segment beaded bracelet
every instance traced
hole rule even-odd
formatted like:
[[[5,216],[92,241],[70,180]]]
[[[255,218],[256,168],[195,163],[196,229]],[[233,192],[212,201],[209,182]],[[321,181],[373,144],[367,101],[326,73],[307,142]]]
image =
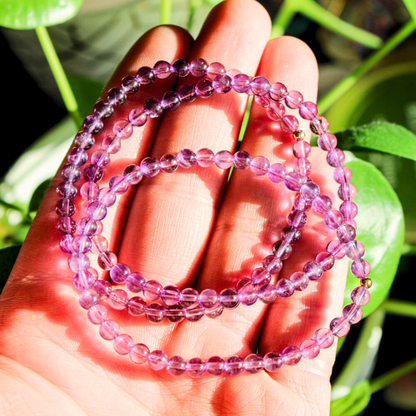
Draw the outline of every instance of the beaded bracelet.
[[[69,266],[75,273],[74,284],[81,292],[79,304],[88,311],[88,318],[94,324],[100,325],[99,331],[102,338],[113,341],[116,352],[123,355],[129,354],[134,363],[148,363],[149,367],[156,371],[166,368],[171,375],[181,375],[186,371],[189,376],[196,378],[207,372],[211,375],[249,373],[256,373],[264,369],[270,372],[277,371],[283,364],[294,365],[303,357],[309,359],[316,357],[321,349],[331,347],[335,336],[346,336],[351,324],[358,322],[362,316],[361,306],[369,302],[371,279],[367,278],[371,267],[363,258],[364,246],[355,240],[357,207],[353,200],[356,194],[355,187],[350,183],[351,171],[342,165],[345,158],[344,153],[336,148],[337,138],[328,131],[328,121],[323,117],[317,116],[317,106],[311,102],[305,102],[298,91],[288,91],[282,83],[270,84],[266,78],[260,76],[252,78],[235,70],[226,71],[221,63],[208,64],[202,59],[196,59],[189,64],[182,59],[172,63],[158,61],[153,68],[141,67],[136,75],[123,78],[120,88],[110,89],[106,100],[100,101],[94,106],[94,115],[87,117],[67,156],[68,164],[61,169],[62,183],[57,186],[57,194],[61,199],[57,202],[58,228],[64,235],[60,242],[61,250],[70,255]],[[262,266],[252,271],[250,278],[241,278],[235,288],[226,288],[219,295],[214,289],[207,289],[199,293],[191,287],[183,290],[171,285],[164,287],[156,281],[148,281],[139,273],[132,273],[127,265],[118,262],[116,255],[108,250],[108,242],[101,234],[103,230],[101,221],[115,202],[118,195],[124,194],[131,185],[136,185],[145,177],[154,177],[161,171],[173,174],[179,167],[188,169],[195,165],[206,168],[214,164],[221,169],[233,167],[238,170],[250,169],[257,176],[267,175],[273,183],[284,182],[287,188],[298,193],[294,201],[294,208],[288,217],[288,226],[282,230],[280,239],[272,247],[273,253],[264,259]],[[165,318],[176,323],[184,320],[197,321],[205,315],[211,318],[219,316],[225,308],[236,308],[238,304],[251,305],[259,299],[268,305],[278,298],[286,298],[306,288],[311,280],[317,280],[341,258],[346,255],[352,259],[351,272],[361,281],[351,294],[352,303],[344,307],[342,316],[332,320],[328,329],[318,329],[311,340],[305,340],[300,347],[289,346],[280,353],[273,351],[262,357],[252,353],[244,359],[234,356],[228,358],[212,357],[205,362],[198,357],[187,361],[177,355],[169,359],[162,350],[151,351],[143,344],[136,344],[128,334],[120,334],[118,323],[107,318],[107,309],[98,302],[105,300],[115,310],[125,309],[133,316],[145,315],[150,322],[157,323]],[[132,135],[133,127],[144,126],[148,118],[158,117],[165,111],[175,110],[182,103],[190,103],[198,97],[209,98],[215,92],[226,93],[232,90],[254,96],[254,102],[265,108],[269,118],[279,122],[282,131],[295,137],[293,152],[297,160],[292,171],[278,163],[271,165],[267,158],[260,156],[252,158],[246,151],[239,151],[232,155],[228,150],[215,153],[208,149],[202,149],[195,153],[188,149],[156,159],[148,156],[138,165],[128,165],[121,174],[110,179],[109,186],[100,189],[97,183],[103,178],[103,171],[110,163],[110,155],[119,152],[122,140],[127,139]],[[166,79],[172,74],[181,79],[190,75],[203,78],[194,85],[182,85],[177,92],[167,91],[160,101],[153,98],[146,101],[144,107],[130,110],[129,120],[118,120],[113,127],[113,135],[103,138],[101,149],[92,154],[91,163],[84,168],[83,176],[86,181],[79,190],[85,202],[81,209],[83,216],[76,224],[74,220],[75,206],[72,201],[78,191],[74,184],[82,177],[80,167],[88,161],[87,151],[95,142],[94,136],[103,129],[103,120],[111,116],[115,107],[123,105],[129,95],[136,93],[142,85],[150,85],[155,78]],[[337,231],[337,240],[330,241],[325,252],[320,253],[305,265],[302,272],[292,273],[289,279],[272,280],[272,275],[277,275],[292,252],[292,246],[300,239],[300,229],[306,225],[307,213],[311,208],[323,216],[326,227]],[[301,117],[309,121],[312,132],[318,135],[318,146],[328,152],[327,161],[334,169],[334,180],[340,184],[338,195],[343,202],[338,210],[332,210],[332,198],[320,194],[320,189],[309,177],[312,167],[308,159],[311,150],[295,116],[285,115],[284,103],[288,108],[298,109]],[[98,255],[98,267],[110,271],[111,280],[117,284],[125,283],[128,290],[134,293],[142,292],[149,304],[140,296],[129,297],[123,289],[112,289],[110,282],[98,279],[98,272],[90,266],[90,259],[86,254],[90,251]],[[164,305],[154,302],[161,299]]]

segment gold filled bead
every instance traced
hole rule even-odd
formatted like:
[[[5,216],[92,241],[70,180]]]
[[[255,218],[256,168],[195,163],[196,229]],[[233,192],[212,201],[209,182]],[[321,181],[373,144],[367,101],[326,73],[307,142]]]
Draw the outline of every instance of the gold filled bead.
[[[366,287],[364,288],[370,289],[372,286],[372,280],[369,278],[365,278],[360,281],[361,286]]]
[[[295,132],[294,131],[293,135],[296,140],[304,140],[306,136],[304,131],[303,130],[299,130]]]

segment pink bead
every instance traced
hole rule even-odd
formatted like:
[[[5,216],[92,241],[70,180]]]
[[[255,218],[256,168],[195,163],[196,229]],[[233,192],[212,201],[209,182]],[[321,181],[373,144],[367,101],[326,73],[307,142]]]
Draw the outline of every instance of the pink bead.
[[[276,257],[278,257],[282,260],[285,260],[290,257],[290,256],[292,252],[292,246],[288,243],[286,241],[278,240],[273,244],[272,249],[272,250]]]
[[[350,200],[354,200],[357,194],[357,190],[356,190],[355,186],[350,183],[344,183],[342,184],[341,184],[338,190],[338,195],[341,200],[345,201]]]
[[[250,167],[251,157],[248,152],[240,150],[241,151],[236,152],[233,157],[233,163],[235,168],[239,170],[244,170],[249,168]]]
[[[167,364],[166,369],[170,375],[175,376],[179,376],[183,374],[185,372],[186,368],[186,362],[182,357],[178,356],[173,356],[175,357],[170,358]]]
[[[290,134],[296,132],[299,126],[299,122],[297,118],[293,116],[289,115],[287,115],[282,117],[280,124],[281,129],[283,133]]]
[[[283,363],[291,366],[295,365],[300,361],[302,356],[298,347],[294,346],[290,346],[288,347],[287,347],[283,350],[281,355]]]
[[[365,260],[360,258],[353,261],[351,265],[351,271],[354,276],[361,279],[367,277],[371,271],[371,267],[369,263]]]
[[[88,159],[88,155],[84,149],[78,147],[74,147],[68,152],[67,157],[67,161],[71,164],[75,165],[80,166],[84,165]]]
[[[308,201],[303,198],[299,193],[295,198],[293,204],[294,209],[304,212],[308,212],[311,209],[312,205],[312,201]]]
[[[116,193],[111,190],[110,188],[104,187],[105,188],[101,188],[97,196],[97,201],[101,203],[107,207],[107,208],[110,207],[115,204],[116,200]]]
[[[188,321],[192,322],[196,322],[202,318],[204,317],[205,312],[204,308],[197,303],[194,304],[186,308],[184,312],[185,312],[185,316]]]
[[[72,246],[73,238],[71,235],[65,235],[61,238],[60,243],[60,249],[66,254],[71,254],[73,250]]]
[[[344,224],[337,228],[337,236],[340,242],[345,243],[347,243],[354,240],[356,235],[356,231],[354,227],[350,225],[346,224]]]
[[[150,67],[145,66],[140,68],[137,72],[136,77],[141,85],[149,85],[154,82],[155,76],[155,75]]]
[[[199,303],[202,307],[207,309],[212,308],[217,305],[219,301],[218,297],[219,297],[217,292],[215,290],[211,289],[206,289],[200,293],[198,299]]]
[[[77,147],[87,150],[91,148],[94,144],[95,140],[92,134],[82,131],[77,134],[74,139],[74,145]]]
[[[338,184],[348,183],[351,179],[352,175],[351,171],[348,167],[344,166],[340,166],[335,168],[333,175],[335,182],[340,183]]]
[[[88,310],[89,309],[100,302],[99,301],[100,298],[98,292],[93,288],[85,290],[79,295],[79,296],[78,300],[81,307]]]
[[[320,252],[315,258],[316,262],[318,262],[322,267],[324,271],[330,270],[334,265],[335,261],[335,259],[333,255],[327,252]]]
[[[105,205],[97,201],[96,202],[92,202],[88,207],[86,212],[88,217],[96,221],[99,221],[105,218],[107,214],[107,209]]]
[[[264,369],[269,372],[275,372],[279,370],[282,366],[283,365],[283,361],[280,355],[276,352],[268,352],[263,358]]]
[[[245,305],[250,305],[254,304],[257,300],[257,296],[256,291],[253,284],[249,283],[244,286],[238,290],[238,298],[240,302],[241,303]]]
[[[323,150],[329,152],[336,148],[337,142],[336,136],[331,133],[325,133],[320,135],[317,142],[319,147]]]
[[[91,240],[92,242],[92,246],[91,251],[95,254],[99,254],[108,250],[108,242],[106,238],[100,235],[94,235]]]
[[[107,251],[106,252],[100,253],[98,257],[97,262],[98,266],[104,270],[110,270],[117,262],[117,257],[113,252]]]
[[[271,165],[268,170],[268,176],[271,181],[275,183],[279,183],[284,181],[287,173],[286,167],[280,163],[276,163],[276,164]]]
[[[224,65],[218,62],[214,62],[209,65],[208,64],[207,72],[207,76],[208,74],[209,78],[214,79],[217,75],[224,74],[226,73]]]
[[[277,295],[281,298],[286,298],[292,296],[295,290],[294,284],[289,280],[287,279],[281,279],[277,282],[276,287],[276,291]]]
[[[306,359],[312,359],[317,357],[320,351],[320,350],[319,346],[315,343],[315,341],[309,339],[304,341],[303,341],[300,347],[300,352],[302,356]]]
[[[245,371],[251,374],[255,374],[263,370],[264,366],[262,357],[256,354],[250,354],[245,358],[243,366],[244,366]]]
[[[185,317],[185,313],[183,309],[180,305],[174,305],[169,307],[166,309],[165,314],[166,317],[170,322],[175,323],[181,322],[184,318]]]
[[[144,296],[147,300],[151,301],[155,301],[159,299],[163,289],[163,287],[159,282],[152,280],[148,280],[143,286],[143,290]]]
[[[304,159],[308,158],[311,152],[311,148],[310,144],[304,141],[298,141],[294,143],[293,148],[293,153],[296,158],[304,158]]]
[[[127,139],[131,137],[133,132],[133,126],[126,120],[118,120],[113,126],[113,134],[117,137],[123,140]]]
[[[229,151],[225,150],[217,153],[214,158],[214,161],[218,168],[223,169],[227,169],[231,167],[233,163],[233,156]]]
[[[108,303],[113,309],[118,310],[123,310],[126,306],[128,302],[128,296],[126,292],[124,290],[120,289],[114,289],[113,291],[109,293],[109,296],[107,300]]]
[[[214,162],[214,156],[215,156],[211,149],[203,148],[198,151],[196,155],[196,160],[199,166],[203,167],[204,168],[211,166]]]
[[[168,357],[167,356],[163,351],[159,350],[157,350],[150,352],[147,356],[147,363],[150,368],[155,371],[159,371],[164,369],[167,365],[168,361]]]
[[[160,162],[154,158],[150,157],[146,157],[148,158],[143,159],[140,165],[141,172],[144,176],[149,177],[153,177],[160,173]]]
[[[266,284],[270,282],[271,274],[266,268],[261,267],[253,270],[251,274],[251,280],[254,285],[262,285]],[[272,261],[273,259],[274,261],[275,256],[267,256],[269,257],[273,257]],[[271,262],[266,262],[267,265]]]
[[[259,96],[263,96],[267,94],[270,90],[271,86],[270,83],[267,78],[266,78],[262,76],[258,76],[256,77],[255,77],[251,80],[250,85],[251,90],[255,95]]]
[[[145,363],[150,352],[149,348],[146,345],[138,343],[131,346],[129,353],[129,354],[131,361],[137,364],[141,364]]]
[[[324,220],[326,226],[331,229],[336,229],[342,225],[344,221],[342,215],[339,211],[335,210],[330,210],[325,213]]]
[[[139,166],[134,164],[131,164],[126,167],[123,172],[123,175],[129,185],[135,185],[139,183],[142,180],[143,176],[142,174]]]
[[[345,244],[341,242],[338,240],[332,240],[327,246],[326,251],[333,255],[336,260],[342,259],[345,255]]]
[[[299,191],[302,185],[306,183],[306,178],[302,175],[296,172],[291,172],[286,175],[284,179],[285,183],[285,185],[289,190],[298,191]]]
[[[191,358],[186,365],[186,371],[188,375],[192,378],[199,378],[203,376],[205,372],[205,362],[199,358]]]
[[[105,119],[109,117],[113,114],[114,109],[112,105],[106,100],[101,100],[96,103],[93,108],[94,114],[101,119]]]
[[[181,291],[181,300],[180,302],[183,307],[186,308],[193,305],[197,303],[199,294],[195,289],[191,288],[187,288]]]
[[[128,117],[131,124],[133,126],[139,127],[144,125],[147,121],[147,115],[144,110],[145,109],[140,108],[136,108],[132,110],[131,110]]]
[[[64,181],[74,183],[78,181],[80,179],[81,175],[81,171],[79,167],[79,166],[72,164],[67,164],[62,168],[60,172],[61,176]]]
[[[153,68],[153,73],[155,74],[156,78],[161,79],[163,80],[168,78],[171,74],[171,67],[169,62],[161,60],[161,61],[156,62],[156,63]]]
[[[196,90],[194,85],[187,84],[184,84],[179,88],[178,92],[179,98],[182,103],[190,103],[194,101],[197,97]]]
[[[133,341],[132,337],[126,334],[121,334],[115,338],[113,342],[113,346],[116,352],[121,355],[125,355],[129,354],[130,350],[133,345]]]
[[[289,280],[293,283],[294,287],[295,290],[302,291],[306,289],[309,283],[309,279],[307,275],[305,273],[299,272],[295,272],[290,276]]]
[[[313,182],[310,182],[303,184],[300,189],[300,193],[302,197],[306,200],[308,200],[313,201],[320,193],[320,189],[318,185]]]
[[[167,286],[163,289],[161,294],[161,298],[164,303],[169,306],[176,305],[178,304],[181,298],[181,293],[179,289],[175,286],[170,285],[168,286]]]
[[[132,297],[131,297],[127,303],[126,307],[128,312],[131,316],[140,316],[144,314],[147,306],[147,304],[141,297],[136,296]]]
[[[76,224],[74,220],[72,218],[68,217],[64,217],[60,218],[57,224],[57,227],[59,231],[63,234],[74,234],[76,229]]]
[[[212,85],[214,89],[217,93],[223,94],[228,92],[230,91],[232,87],[231,83],[232,81],[231,77],[225,74],[218,74],[214,79]]]
[[[164,319],[165,315],[165,310],[163,306],[157,303],[150,303],[145,309],[145,315],[149,322],[154,323],[158,323],[162,321]]]
[[[88,183],[84,183],[81,187],[80,192],[81,197],[85,200],[92,200],[96,199],[96,197],[99,191],[99,186],[94,182],[86,182]]]
[[[244,74],[236,74],[232,79],[232,84],[231,82],[232,87],[236,92],[241,93],[246,93],[250,88],[250,77]]]
[[[68,259],[68,264],[70,268],[70,269],[76,273],[83,270],[87,270],[90,266],[90,261],[88,257],[84,254],[80,253],[81,254],[73,254],[69,260]]]
[[[102,338],[106,340],[114,340],[119,334],[119,326],[115,321],[111,320],[106,320],[108,321],[105,321],[100,325],[99,332]]]
[[[343,309],[343,310],[342,314],[344,319],[345,319],[352,324],[355,324],[362,320],[363,312],[361,308],[361,307],[355,304],[347,304]]]
[[[208,68],[208,64],[205,60],[201,58],[197,58],[192,61],[190,65],[190,70],[191,74],[195,77],[202,77],[206,75],[207,73]]]
[[[318,195],[312,202],[312,206],[315,211],[319,214],[323,215],[330,210],[331,210],[332,206],[332,200],[329,196],[325,195]]]
[[[324,271],[322,266],[319,262],[313,261],[309,261],[311,262],[306,263],[303,269],[304,273],[307,275],[310,280],[317,280],[323,275],[323,271]]]
[[[322,328],[317,330],[314,334],[313,339],[318,346],[322,349],[324,349],[328,348],[333,344],[334,340],[334,336],[331,331],[331,330],[324,328]]]
[[[231,288],[228,288],[221,291],[219,299],[222,306],[226,308],[232,309],[238,306],[239,303],[237,291]]]
[[[97,134],[101,131],[103,127],[103,123],[101,119],[99,117],[95,116],[88,116],[84,121],[82,125],[82,129],[86,132],[93,134]]]
[[[257,296],[262,302],[266,304],[270,304],[274,302],[276,300],[277,296],[276,288],[274,285],[268,284],[266,283],[256,288],[257,290]]]
[[[145,280],[143,276],[139,273],[130,273],[126,278],[125,283],[128,290],[134,293],[142,292],[145,281]]]
[[[115,106],[119,106],[123,105],[126,99],[126,95],[124,91],[122,89],[118,88],[113,88],[108,92],[107,97],[107,99],[110,105]]]
[[[212,96],[214,92],[214,88],[212,87],[212,83],[213,82],[208,79],[204,78],[204,79],[199,80],[197,84],[196,83],[195,91],[198,96],[205,99],[210,97]]]
[[[267,108],[266,109],[266,113],[268,117],[272,120],[280,121],[284,116],[285,114],[285,108],[283,104],[275,102],[271,102]]]
[[[304,104],[299,107],[299,113],[302,118],[308,120],[313,120],[316,116],[318,112],[317,106],[312,102],[307,101],[307,102],[302,103]]]
[[[85,254],[89,252],[92,246],[92,243],[90,238],[86,236],[80,235],[82,236],[77,236],[73,238],[72,245],[73,252],[80,254]]]
[[[107,310],[103,305],[97,304],[88,309],[88,318],[90,322],[96,325],[100,325],[105,321],[107,320]]]
[[[109,186],[111,190],[118,194],[123,194],[128,190],[129,186],[125,176],[121,175],[116,175],[111,178],[109,182]]]
[[[213,356],[208,359],[205,365],[206,371],[209,374],[213,376],[219,376],[223,374],[225,365],[225,361],[220,357],[216,356]]]
[[[281,270],[283,266],[283,264],[280,258],[275,256],[276,255],[271,255],[266,257],[263,261],[263,267],[271,274],[278,274]]]
[[[97,276],[89,270],[95,270],[91,268],[87,270],[81,271],[74,276],[73,283],[75,287],[79,290],[83,290],[92,288],[95,284],[97,277]]]
[[[288,93],[286,86],[283,84],[278,82],[271,85],[269,93],[271,98],[276,101],[280,101],[284,100],[284,99]]]
[[[352,291],[350,296],[353,303],[360,306],[364,306],[365,305],[369,302],[370,298],[370,292],[364,287],[361,286],[357,287]]]
[[[313,133],[317,135],[321,135],[325,133],[328,129],[329,128],[329,124],[326,118],[322,116],[317,116],[317,117],[310,121],[310,128]]]
[[[252,159],[250,165],[250,170],[257,176],[262,176],[269,172],[268,171],[268,170],[270,166],[270,163],[268,159],[262,156],[257,156]]]
[[[284,228],[281,233],[281,239],[290,244],[294,244],[298,242],[300,238],[301,234],[299,229],[296,227],[290,226]]]
[[[183,168],[188,169],[195,165],[196,161],[196,154],[192,151],[188,149],[183,149],[178,153],[177,158],[179,165]]]
[[[112,267],[110,271],[110,276],[113,281],[114,282],[120,284],[124,283],[127,277],[130,273],[130,270],[126,264],[122,263],[118,263]]]
[[[338,337],[343,337],[347,335],[350,329],[350,325],[348,321],[346,319],[342,318],[338,317],[340,318],[335,318],[331,321],[330,326],[330,328],[333,334]]]
[[[171,91],[168,91],[163,94],[162,98],[161,103],[162,108],[166,111],[173,111],[177,109],[180,106],[181,102],[179,94],[175,92]]]
[[[288,216],[287,222],[288,221],[289,226],[297,227],[297,228],[301,229],[306,225],[307,221],[307,217],[305,213],[301,211],[295,210],[293,210]]]
[[[140,84],[138,80],[135,76],[130,75],[126,75],[122,80],[120,84],[120,85],[122,89],[125,93],[130,95],[135,93],[139,90]]]
[[[334,167],[338,167],[342,165],[345,161],[345,156],[344,152],[340,149],[333,149],[335,150],[330,150],[327,155],[327,162],[330,166]]]
[[[96,290],[100,297],[100,299],[107,299],[109,295],[112,291],[112,286],[109,281],[103,280],[97,280],[94,285],[94,289]]]

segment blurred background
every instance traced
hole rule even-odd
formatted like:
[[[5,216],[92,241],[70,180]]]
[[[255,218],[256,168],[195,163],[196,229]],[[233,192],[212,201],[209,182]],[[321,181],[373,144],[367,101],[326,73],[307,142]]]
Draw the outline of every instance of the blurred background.
[[[405,127],[412,135],[416,134],[416,2],[397,0],[261,0],[274,22],[273,36],[290,35],[303,39],[314,51],[320,67],[319,98],[318,109],[329,119],[331,132],[337,132],[377,121],[385,121]],[[9,270],[29,227],[49,180],[57,169],[77,130],[76,116],[69,113],[34,29],[17,30],[2,19],[0,31],[0,46],[2,53],[3,93],[5,97],[2,132],[4,147],[0,157],[0,248],[5,249],[0,259],[0,269]],[[394,302],[372,314],[372,323],[365,327],[365,322],[358,323],[339,351],[333,379],[340,377],[334,387],[334,399],[342,397],[363,380],[377,379],[403,363],[413,359],[413,371],[407,369],[403,378],[393,377],[386,387],[372,392],[368,405],[344,410],[332,410],[331,415],[372,414],[381,407],[395,415],[416,413],[416,376],[412,333],[415,328],[415,285],[414,273],[416,246],[416,172],[414,159],[361,148],[354,152],[356,157],[369,162],[379,169],[399,198],[405,217],[405,243],[400,248],[400,261],[393,284],[388,292],[389,299],[401,299],[410,311],[405,317],[402,308],[394,309]],[[147,30],[159,24],[164,18],[163,1],[149,0],[87,0],[74,2],[81,7],[61,23],[48,25],[48,32],[78,104],[77,112],[82,119],[89,112],[105,82],[131,45]],[[167,8],[170,23],[188,28],[195,38],[207,14],[218,1],[172,0]],[[354,355],[359,343],[365,345]],[[355,401],[365,400],[358,394]],[[391,146],[401,146],[393,141]]]

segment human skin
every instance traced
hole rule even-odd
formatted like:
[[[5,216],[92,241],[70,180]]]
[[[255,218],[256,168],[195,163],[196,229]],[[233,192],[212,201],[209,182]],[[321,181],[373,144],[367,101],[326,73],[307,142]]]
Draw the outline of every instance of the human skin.
[[[313,360],[302,359],[296,366],[284,366],[276,373],[261,372],[253,375],[192,378],[170,376],[166,371],[154,372],[145,365],[135,365],[127,357],[115,354],[111,343],[100,339],[97,327],[88,322],[86,311],[80,308],[65,254],[60,251],[55,206],[57,199],[55,188],[62,181],[58,172],[47,192],[0,299],[0,414],[5,415],[192,415],[329,415],[330,376],[335,356],[335,345],[324,350]],[[130,190],[112,207],[104,221],[104,233],[119,260],[148,278],[181,287],[212,288],[218,291],[235,285],[236,280],[260,265],[285,226],[295,196],[281,184],[273,184],[265,177],[256,177],[249,171],[236,171],[227,185],[228,172],[213,167],[207,168],[180,169],[173,175],[162,173]],[[318,281],[310,283],[307,289],[287,299],[278,299],[268,306],[259,301],[251,307],[240,305],[236,310],[227,310],[218,318],[191,322],[151,324],[143,319],[109,309],[109,315],[137,342],[145,343],[151,350],[162,349],[170,356],[179,355],[185,358],[238,355],[244,357],[257,350],[263,355],[312,338],[316,329],[328,326],[331,319],[341,315],[347,263],[340,261]],[[318,73],[315,57],[306,44],[294,38],[283,37],[269,41],[271,26],[268,14],[260,4],[251,0],[228,0],[213,8],[196,40],[180,27],[161,26],[151,30],[139,39],[116,69],[101,97],[127,74],[134,74],[140,66],[151,66],[158,60],[194,59],[201,56],[209,62],[217,61],[249,75],[263,75],[273,82],[281,81],[291,90],[299,90],[307,101],[316,101]],[[124,142],[120,152],[114,155],[101,186],[130,163],[137,163],[149,154],[157,158],[166,153],[175,153],[184,148],[234,151],[248,96],[231,92],[180,106],[176,111],[150,121]],[[292,137],[281,132],[260,107],[254,105],[241,148],[253,156],[264,155],[273,163],[293,164]],[[336,235],[323,226],[322,218],[311,211],[308,215],[308,223],[280,275],[287,278],[323,250]],[[175,80],[171,78],[141,89],[107,121],[97,140],[110,133],[112,123],[151,97],[160,97],[164,89],[173,89]],[[323,151],[314,148],[310,158],[313,165],[312,178],[326,195],[337,201],[335,184]],[[298,117],[305,132],[309,131],[308,123]],[[77,196],[77,208],[83,201]]]

